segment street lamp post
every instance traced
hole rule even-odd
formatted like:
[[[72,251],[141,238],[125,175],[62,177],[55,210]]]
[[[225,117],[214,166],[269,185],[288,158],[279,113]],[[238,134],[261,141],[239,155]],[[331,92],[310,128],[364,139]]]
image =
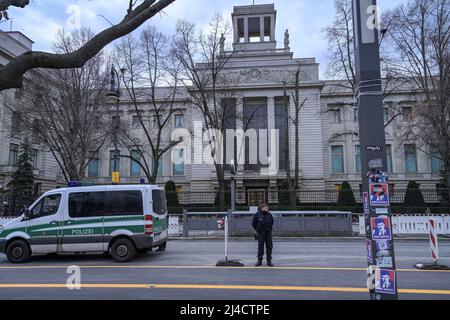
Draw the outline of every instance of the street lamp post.
[[[232,213],[234,213],[236,208],[235,209],[236,200],[236,196],[235,192],[236,186],[236,182],[235,178],[236,172],[236,165],[234,159],[233,159],[229,162],[231,162],[231,209]]]
[[[383,96],[380,61],[378,25],[378,9],[376,0],[353,0],[353,11],[356,81],[357,88],[355,95],[359,112],[359,134],[361,153],[362,192],[364,206],[364,210],[369,280],[367,282],[371,300],[393,300],[398,299],[398,294],[394,248],[393,229],[390,204],[387,168],[387,159],[383,109]]]

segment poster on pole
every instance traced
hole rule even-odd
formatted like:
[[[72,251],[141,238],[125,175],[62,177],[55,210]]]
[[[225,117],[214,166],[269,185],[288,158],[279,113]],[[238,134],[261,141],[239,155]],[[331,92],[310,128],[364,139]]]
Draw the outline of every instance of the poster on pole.
[[[392,240],[392,231],[391,227],[390,218],[386,216],[381,216],[383,217],[371,218],[372,240]]]
[[[389,185],[386,183],[380,183],[378,184],[370,184],[369,186],[370,200],[370,205],[373,206],[389,206],[390,202],[389,195]]]
[[[375,290],[378,293],[392,294],[396,294],[396,285],[395,272],[394,270],[382,269],[377,269],[375,275],[375,279],[376,283]]]

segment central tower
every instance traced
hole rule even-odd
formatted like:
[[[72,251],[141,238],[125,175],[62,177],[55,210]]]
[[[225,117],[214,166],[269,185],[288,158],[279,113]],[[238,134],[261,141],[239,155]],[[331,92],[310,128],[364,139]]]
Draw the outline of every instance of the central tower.
[[[276,12],[274,4],[265,4],[262,5],[235,6],[232,15],[234,34],[234,38],[233,47],[234,51],[248,51],[271,50],[275,50],[276,48],[275,32],[276,16]]]

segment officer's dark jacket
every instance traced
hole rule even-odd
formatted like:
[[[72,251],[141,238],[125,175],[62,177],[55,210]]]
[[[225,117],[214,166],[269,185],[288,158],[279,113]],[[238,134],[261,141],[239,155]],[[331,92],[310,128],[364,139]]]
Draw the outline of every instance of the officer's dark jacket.
[[[253,228],[258,232],[271,231],[272,231],[273,226],[274,222],[273,216],[269,212],[265,213],[261,211],[259,211],[254,215],[252,223]]]

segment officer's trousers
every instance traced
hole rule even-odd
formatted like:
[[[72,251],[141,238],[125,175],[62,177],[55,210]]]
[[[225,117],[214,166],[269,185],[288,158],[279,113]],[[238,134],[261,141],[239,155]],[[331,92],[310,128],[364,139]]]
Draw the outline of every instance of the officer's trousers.
[[[263,260],[264,254],[264,244],[266,248],[266,253],[267,261],[271,261],[272,259],[272,252],[273,246],[272,237],[272,233],[271,231],[268,231],[264,232],[258,232],[258,260]]]

